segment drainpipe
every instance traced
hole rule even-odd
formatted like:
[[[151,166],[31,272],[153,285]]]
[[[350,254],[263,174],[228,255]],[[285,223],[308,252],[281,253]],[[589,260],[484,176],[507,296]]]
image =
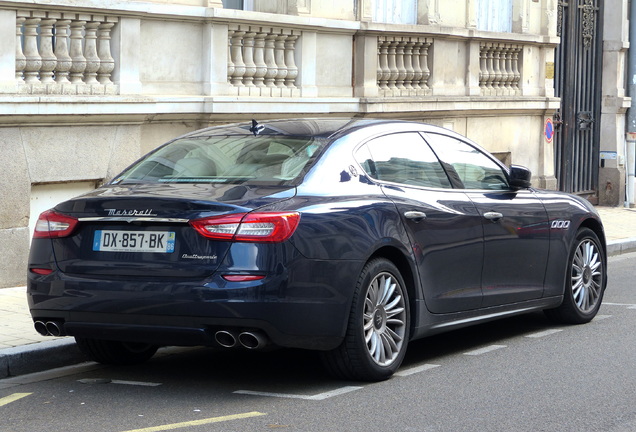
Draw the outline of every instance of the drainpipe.
[[[635,157],[636,151],[636,1],[632,0],[630,3],[630,9],[629,13],[630,19],[629,35],[630,47],[628,51],[628,95],[632,98],[630,107],[627,112],[626,139],[626,162],[627,170],[626,199],[625,206],[630,207],[634,202],[634,188],[636,165]]]

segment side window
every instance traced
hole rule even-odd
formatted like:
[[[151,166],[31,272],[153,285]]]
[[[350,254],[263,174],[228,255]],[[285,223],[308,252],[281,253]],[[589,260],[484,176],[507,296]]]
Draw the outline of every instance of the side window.
[[[477,189],[504,190],[509,188],[507,177],[504,171],[498,164],[485,154],[476,148],[467,143],[449,136],[438,134],[429,133],[423,135],[437,155],[450,175],[460,180],[466,189]]]
[[[440,188],[452,188],[450,182],[437,158],[419,134],[415,133],[397,133],[373,139],[356,152],[355,156],[358,162],[372,178],[383,181],[418,186]]]

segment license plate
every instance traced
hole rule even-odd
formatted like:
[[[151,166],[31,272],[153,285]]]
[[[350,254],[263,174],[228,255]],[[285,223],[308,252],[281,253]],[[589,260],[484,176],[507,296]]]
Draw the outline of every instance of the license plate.
[[[140,252],[163,253],[170,253],[174,252],[175,242],[175,232],[157,231],[129,231],[107,230],[97,230],[94,235],[93,247],[93,251],[123,252]]]

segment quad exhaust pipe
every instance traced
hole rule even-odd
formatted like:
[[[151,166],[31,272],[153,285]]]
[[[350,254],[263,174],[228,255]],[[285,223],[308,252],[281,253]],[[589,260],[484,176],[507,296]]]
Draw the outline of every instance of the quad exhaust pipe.
[[[263,333],[256,331],[246,331],[238,333],[231,330],[220,330],[215,333],[215,339],[218,344],[226,348],[233,348],[239,346],[241,346],[247,349],[254,350],[260,349],[268,345],[269,341],[267,337]]]
[[[41,321],[39,320],[34,322],[34,327],[36,331],[40,334],[44,336],[52,336],[56,337],[65,336],[66,334],[64,329],[63,322],[59,321]]]

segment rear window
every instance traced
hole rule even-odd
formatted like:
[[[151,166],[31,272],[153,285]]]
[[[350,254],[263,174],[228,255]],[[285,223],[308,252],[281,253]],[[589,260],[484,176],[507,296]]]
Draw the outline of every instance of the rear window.
[[[230,136],[190,137],[176,140],[151,153],[121,174],[113,183],[139,182],[162,183],[229,183],[233,184],[250,183],[279,185],[293,183],[300,178],[311,164],[325,143],[321,140],[313,137],[294,137],[270,135],[260,136]]]

